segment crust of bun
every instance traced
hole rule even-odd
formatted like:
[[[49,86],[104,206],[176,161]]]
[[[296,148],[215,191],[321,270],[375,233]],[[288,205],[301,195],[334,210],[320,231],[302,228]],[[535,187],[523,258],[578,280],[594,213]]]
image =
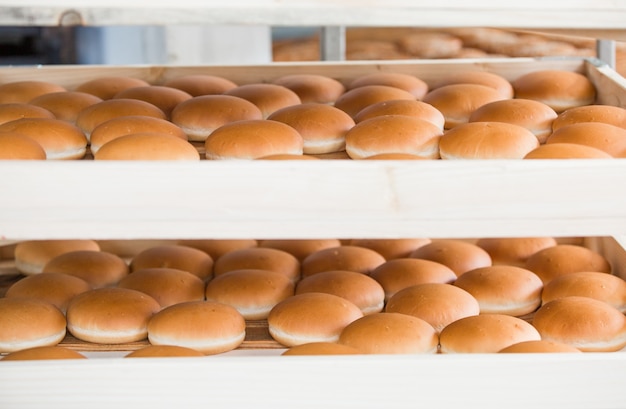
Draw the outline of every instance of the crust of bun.
[[[100,147],[94,155],[94,160],[170,160],[195,161],[200,160],[200,155],[197,149],[190,143],[168,133],[148,132],[124,135],[109,141]]]

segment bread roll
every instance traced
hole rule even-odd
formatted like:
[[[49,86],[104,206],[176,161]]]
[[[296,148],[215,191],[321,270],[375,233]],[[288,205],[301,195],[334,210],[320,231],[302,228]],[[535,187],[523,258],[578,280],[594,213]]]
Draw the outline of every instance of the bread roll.
[[[91,285],[82,279],[68,274],[56,273],[47,273],[27,276],[14,283],[6,290],[5,297],[10,298],[31,298],[46,301],[58,308],[63,314],[67,310],[67,305],[72,298],[79,294],[92,289]]]
[[[165,357],[201,357],[206,356],[201,352],[191,348],[181,346],[169,345],[149,345],[131,352],[124,356],[126,358],[152,358],[156,357],[160,358]]]
[[[381,153],[377,154],[363,158],[365,160],[428,160],[422,156],[420,156],[415,154],[407,153]]]
[[[492,265],[492,260],[488,253],[476,244],[458,239],[433,239],[430,243],[420,247],[411,253],[410,258],[423,259],[433,261],[443,264],[451,269],[458,277],[467,271],[474,269]]]
[[[94,160],[137,160],[184,161],[196,161],[200,160],[200,155],[197,149],[190,143],[168,133],[154,132],[141,132],[120,136],[104,144],[98,148],[94,155]]]
[[[100,249],[96,241],[92,240],[30,240],[17,243],[14,251],[15,263],[16,268],[21,274],[29,275],[41,273],[45,265],[52,259],[64,253],[80,250],[84,250],[99,251]]]
[[[283,86],[295,92],[299,97],[302,103],[310,103],[333,104],[337,99],[341,95],[345,92],[345,87],[343,83],[333,78],[324,75],[316,74],[291,74],[283,75],[273,80],[274,84]]]
[[[110,99],[112,98],[121,91],[128,88],[151,85],[143,79],[124,76],[102,76],[86,81],[80,84],[76,87],[75,91],[88,93],[96,96],[104,100]]]
[[[334,342],[312,342],[294,346],[285,350],[281,355],[284,356],[320,355],[349,355],[360,354],[361,352],[355,348]]]
[[[162,245],[176,244],[177,240],[153,239],[107,239],[105,240],[96,240],[100,247],[101,251],[112,253],[126,260],[132,259],[137,254],[151,247]]]
[[[557,118],[553,122],[553,132],[564,126],[570,125],[583,122],[596,122],[605,123],[623,128],[626,128],[626,109],[622,107],[609,105],[599,105],[593,104],[570,108],[559,114]]]
[[[311,155],[299,154],[271,154],[266,156],[255,159],[258,160],[319,160],[320,158],[316,156]]]
[[[391,100],[375,103],[363,109],[354,117],[354,121],[358,123],[377,116],[386,115],[405,115],[415,117],[429,121],[443,130],[445,122],[445,118],[441,112],[431,105],[422,101],[405,99]]]
[[[117,93],[114,97],[116,99],[135,99],[144,101],[150,103],[162,110],[167,118],[170,118],[173,109],[179,104],[193,97],[188,93],[179,89],[165,86],[153,85],[148,86],[144,86],[128,88]]]
[[[14,81],[0,84],[0,104],[11,103],[27,103],[38,96],[54,92],[62,92],[67,90],[64,87],[47,81],[29,80],[23,80],[21,81]]]
[[[239,97],[247,100],[253,103],[261,110],[262,118],[266,119],[271,114],[279,109],[289,106],[299,104],[302,102],[297,94],[287,87],[280,85],[268,83],[253,83],[249,84],[243,84],[224,92],[224,95],[229,95]]]
[[[600,122],[585,122],[563,126],[553,132],[546,141],[546,144],[561,143],[565,143],[580,144],[601,150],[614,157],[626,157],[626,128],[622,128],[617,126]]]
[[[288,252],[298,259],[301,263],[307,256],[316,251],[341,245],[340,239],[263,239],[258,242],[258,247],[268,248],[272,248]]]
[[[65,252],[54,257],[44,264],[42,273],[58,273],[65,274],[80,278],[88,283],[91,287],[96,288],[111,286],[116,284],[122,279],[127,276],[129,269],[125,261],[120,257],[114,254],[106,252],[93,250],[76,250]]]
[[[63,346],[56,345],[52,346],[42,346],[27,348],[9,353],[0,359],[6,361],[41,360],[72,359],[87,359],[87,357],[79,352]]]
[[[353,118],[363,109],[369,106],[383,101],[396,100],[415,100],[416,98],[410,92],[399,88],[386,85],[365,85],[346,91],[335,101],[334,106],[344,111]]]
[[[303,260],[301,265],[302,277],[307,277],[321,272],[335,270],[343,270],[352,271],[368,275],[377,267],[386,261],[382,255],[369,248],[349,245],[341,245],[341,246],[323,249],[312,253]]]
[[[493,238],[481,238],[476,241],[476,245],[488,252],[492,260],[492,265],[511,265],[521,267],[525,267],[526,260],[533,254],[542,249],[556,245],[558,241],[553,237],[497,237]]]
[[[613,157],[604,151],[593,147],[574,143],[551,143],[547,144],[541,145],[526,154],[523,159],[612,159]]]
[[[214,262],[211,256],[204,252],[196,248],[178,244],[173,244],[169,245],[162,245],[151,247],[137,254],[132,260],[130,264],[130,271],[133,272],[143,269],[150,268],[172,268],[186,271],[204,280],[211,279],[213,272]]]
[[[233,250],[258,246],[258,241],[255,239],[184,239],[178,241],[177,244],[198,249],[205,252],[215,261],[225,254]]]
[[[295,256],[285,251],[272,248],[250,247],[233,250],[223,255],[215,262],[214,273],[216,277],[230,271],[244,269],[256,269],[273,271],[278,272],[289,278],[293,283],[300,279],[300,262]]]
[[[582,351],[570,345],[558,342],[543,340],[537,340],[533,341],[524,341],[509,346],[499,351],[501,353],[581,353]]]
[[[370,239],[362,238],[358,239],[350,239],[350,245],[369,248],[377,252],[384,257],[387,261],[393,259],[410,257],[409,256],[412,252],[423,245],[430,243],[432,241],[427,238],[407,238],[385,239]]]
[[[179,89],[186,92],[194,97],[204,95],[208,95],[221,94],[237,86],[236,83],[226,78],[220,76],[207,74],[186,74],[166,80],[163,84],[165,86]]]
[[[348,85],[348,89],[353,89],[364,86],[375,85],[391,86],[392,87],[401,89],[410,93],[414,96],[415,99],[422,99],[428,91],[428,85],[426,82],[415,76],[407,73],[395,72],[376,72],[373,73],[361,75],[353,79]]]
[[[510,81],[501,75],[485,71],[458,71],[460,72],[447,73],[433,83],[430,90],[433,90],[444,86],[456,84],[474,84],[486,86],[497,90],[504,99],[508,99],[513,98],[514,94],[513,86]]]
[[[566,244],[556,244],[558,245],[546,248],[535,253],[527,259],[525,268],[531,270],[541,278],[545,285],[555,278],[564,275],[571,273],[585,271],[591,271],[611,273],[611,266],[607,259],[599,253],[588,248],[576,245]]]
[[[63,92],[57,92],[44,94],[32,99],[29,104],[43,108],[54,114],[55,118],[75,124],[79,112],[87,107],[102,101],[102,99],[94,95],[86,93],[74,91],[67,91]]]
[[[414,32],[398,38],[398,43],[403,50],[416,58],[429,59],[454,58],[462,49],[463,43],[461,39],[448,33],[440,32]]]
[[[0,105],[0,124],[23,118],[44,118],[55,119],[54,114],[48,110],[41,107],[25,103],[5,103]]]
[[[620,277],[610,274],[599,272],[582,271],[567,274],[554,278],[544,286],[542,293],[542,303],[545,304],[553,300],[570,296],[582,296],[596,299],[608,303],[620,311],[626,314],[626,281]]]
[[[44,149],[39,142],[32,138],[15,132],[0,132],[0,160],[45,160],[47,155]]]

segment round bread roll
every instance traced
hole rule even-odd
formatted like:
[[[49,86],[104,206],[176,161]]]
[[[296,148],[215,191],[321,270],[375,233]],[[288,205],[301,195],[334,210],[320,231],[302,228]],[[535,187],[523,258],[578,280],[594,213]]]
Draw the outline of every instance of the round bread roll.
[[[66,318],[58,308],[46,301],[30,298],[0,298],[0,353],[12,352],[24,349],[41,346],[54,346],[61,342],[66,334]]]
[[[398,41],[400,47],[409,54],[417,58],[430,59],[453,58],[460,52],[463,46],[463,41],[459,38],[451,34],[442,32],[415,32],[402,36]]]
[[[200,155],[197,149],[190,143],[168,133],[154,132],[144,132],[120,136],[104,144],[98,148],[94,155],[94,160],[156,160],[179,161],[195,161],[200,160]]]
[[[443,264],[453,270],[458,277],[468,271],[476,268],[485,267],[492,265],[492,260],[488,253],[476,244],[458,239],[433,239],[430,243],[420,247],[413,251],[410,256],[411,258],[422,259],[433,261]]]
[[[217,276],[207,283],[205,291],[206,300],[223,303],[233,307],[247,320],[255,320],[266,319],[274,306],[285,299],[294,295],[294,283],[290,278],[279,272],[259,269],[240,269],[230,271]]]
[[[385,301],[388,301],[394,294],[403,289],[414,285],[428,283],[451,283],[455,281],[457,277],[453,270],[443,264],[433,261],[421,259],[409,258],[400,258],[387,261],[376,268],[370,273],[370,277],[376,280],[383,288],[385,292]]]
[[[351,271],[337,270],[332,270],[315,274],[304,278],[298,282],[295,290],[295,294],[299,294],[316,292],[333,294],[344,298],[350,301],[362,310],[363,315],[367,315],[380,312],[384,309],[385,294],[383,288],[376,280],[364,274]]]
[[[145,268],[134,271],[130,274],[124,277],[117,283],[117,287],[130,289],[139,291],[150,296],[158,302],[162,308],[182,302],[193,301],[201,301],[205,299],[204,295],[205,285],[204,281],[200,278],[187,271],[173,268]]]
[[[346,134],[355,124],[354,120],[345,112],[331,105],[316,103],[303,103],[286,107],[273,112],[267,119],[284,123],[296,129],[303,139],[303,154],[321,154],[341,151],[345,150],[345,138]]]
[[[544,286],[542,294],[542,303],[545,304],[553,300],[570,296],[583,296],[603,301],[626,314],[626,281],[620,277],[610,274],[599,272],[582,271],[567,274],[555,278]]]
[[[189,94],[194,97],[204,95],[208,95],[221,94],[237,86],[236,83],[226,78],[220,76],[207,74],[188,74],[172,78],[164,82],[163,85],[181,90]]]
[[[480,313],[490,313],[510,315],[520,317],[534,312],[541,304],[541,295],[543,287],[543,281],[531,271],[521,267],[502,265],[483,267],[468,271],[457,278],[454,285],[470,293],[478,302],[480,306]]]
[[[74,250],[60,254],[50,259],[44,266],[42,270],[43,273],[58,273],[65,274],[80,278],[88,283],[91,287],[96,288],[111,286],[116,284],[128,274],[129,269],[125,261],[117,255],[101,251],[91,250]]]
[[[47,81],[27,80],[15,81],[0,84],[0,104],[11,103],[27,103],[33,99],[41,95],[54,92],[62,92],[67,90],[64,87]]]
[[[540,334],[542,339],[571,345],[584,352],[608,352],[617,351],[626,346],[626,316],[618,310],[607,303],[587,297],[570,296],[551,301],[541,306],[534,315],[532,323]]]
[[[439,79],[431,86],[431,90],[454,84],[474,84],[486,86],[497,90],[504,99],[509,99],[514,97],[514,90],[510,81],[504,77],[494,73],[483,71],[459,71],[461,72],[447,73]]]
[[[601,150],[614,157],[626,157],[626,128],[622,128],[617,126],[600,122],[585,122],[563,126],[553,132],[546,141],[546,144],[561,143],[566,143],[579,144],[595,148]]]
[[[46,301],[58,308],[63,313],[65,313],[69,302],[73,297],[79,294],[92,289],[91,285],[81,278],[66,274],[58,273],[50,273],[46,274],[39,274],[25,277],[14,283],[6,290],[5,297],[10,298],[31,298]]]
[[[385,313],[401,313],[419,318],[427,322],[439,333],[450,323],[462,318],[480,314],[479,301],[468,292],[459,287],[445,283],[424,283],[407,287],[398,291],[390,297],[385,307]]]
[[[74,359],[87,359],[87,357],[79,352],[59,345],[55,345],[53,346],[42,346],[27,348],[9,353],[0,359],[7,361],[38,360]]]
[[[337,270],[343,270],[352,271],[368,275],[377,267],[386,262],[384,257],[374,250],[364,247],[348,245],[342,245],[340,246],[322,249],[312,253],[301,262],[302,278],[326,271]]]
[[[270,83],[252,83],[250,84],[242,84],[225,92],[224,95],[229,95],[239,97],[247,100],[253,103],[261,110],[262,118],[266,119],[271,114],[279,109],[289,106],[302,103],[297,93],[284,86]]]
[[[198,249],[203,251],[208,254],[215,262],[223,255],[233,250],[258,246],[258,241],[255,239],[184,239],[177,241],[177,244]]]
[[[202,95],[184,101],[177,105],[172,112],[170,120],[184,131],[190,141],[205,141],[212,132],[223,125],[237,121],[244,120],[259,120],[263,118],[261,111],[256,105],[249,101],[239,97],[228,95]]]
[[[527,259],[525,267],[539,276],[545,285],[555,278],[564,275],[571,273],[585,271],[591,271],[611,273],[611,266],[607,259],[599,253],[586,247],[569,244],[556,244],[558,245],[546,248],[535,253]]]
[[[110,344],[120,344],[139,341],[146,338],[148,322],[161,308],[157,301],[146,294],[139,291],[123,288],[112,287],[95,289],[82,293],[74,297],[68,305],[66,314],[68,331],[75,337],[86,342]]]
[[[363,158],[361,159],[368,160],[426,160],[428,159],[418,155],[407,153],[398,152],[400,153],[385,153],[377,154]]]
[[[257,158],[257,160],[319,160],[320,158],[316,156],[311,155],[299,154],[273,154]]]
[[[537,340],[533,341],[524,341],[509,346],[499,351],[501,353],[581,353],[582,351],[570,345],[558,342],[543,340]]]
[[[361,352],[355,348],[334,342],[312,342],[294,346],[287,349],[280,355],[285,356],[331,355],[349,355],[360,354]]]
[[[13,132],[0,132],[0,160],[44,160],[48,157],[42,145],[34,139],[28,136]]]
[[[128,88],[151,85],[144,80],[137,78],[122,76],[102,76],[83,82],[76,87],[75,91],[87,93],[94,95],[104,100],[110,99],[123,90]]]
[[[360,159],[382,153],[408,153],[420,156],[427,159],[439,159],[439,142],[443,132],[439,127],[428,121],[419,118],[401,115],[384,115],[365,120],[357,124],[348,131],[345,136],[346,151],[352,159]]]
[[[91,152],[95,154],[101,146],[108,142],[121,136],[137,133],[143,133],[152,132],[169,134],[177,137],[183,140],[187,141],[187,136],[183,130],[172,122],[160,118],[145,116],[131,116],[133,115],[114,118],[104,122],[95,127],[91,133],[90,138],[90,146]]]
[[[254,269],[267,270],[281,273],[293,282],[299,281],[300,275],[300,262],[295,256],[285,251],[273,248],[255,247],[249,247],[232,250],[218,258],[215,263],[214,270],[214,274],[216,277],[230,271],[244,269]]]
[[[388,115],[403,115],[420,118],[428,121],[439,127],[442,131],[445,123],[445,119],[442,113],[430,104],[417,100],[401,99],[399,100],[388,100],[375,103],[363,109],[354,117],[354,121],[358,123],[377,116]]]
[[[338,342],[359,350],[366,354],[433,354],[437,352],[438,344],[438,335],[434,328],[424,320],[409,315],[387,312],[368,315],[358,319],[347,325],[342,331]]]
[[[410,93],[414,96],[415,99],[422,99],[428,91],[428,85],[426,82],[415,76],[410,74],[397,72],[378,72],[361,75],[355,78],[349,83],[348,88],[349,90],[364,86],[377,85],[389,86],[401,89]]]
[[[100,249],[96,241],[92,240],[30,240],[17,243],[14,251],[15,265],[16,269],[21,273],[27,275],[37,274],[42,272],[45,265],[52,259],[64,253],[80,250],[86,250],[99,251]]]
[[[481,238],[476,241],[476,245],[482,248],[489,253],[493,265],[511,265],[521,267],[525,267],[526,261],[531,255],[542,249],[556,245],[558,241],[553,237],[498,237],[494,238]]]
[[[243,159],[254,159],[273,154],[303,154],[304,139],[295,129],[288,125],[280,122],[268,120],[242,120],[223,125],[212,132],[210,137],[205,140],[205,155],[207,159],[214,160]]]
[[[442,159],[522,159],[530,152],[539,146],[539,141],[531,131],[521,126],[507,123],[491,122],[473,122],[457,126],[442,135],[439,141],[440,155]]]
[[[131,352],[124,356],[126,358],[152,358],[156,357],[160,358],[165,357],[201,357],[205,356],[203,353],[194,349],[186,347],[173,345],[150,345]]]
[[[589,146],[573,143],[552,143],[542,145],[526,154],[523,159],[612,159],[613,156],[599,149]]]
[[[152,345],[171,345],[189,348],[199,351],[207,355],[212,355],[227,352],[237,348],[244,341],[246,333],[246,324],[244,319],[236,309],[228,305],[209,301],[196,301],[181,303],[165,308],[153,316],[148,325],[148,339]]]
[[[362,238],[358,239],[350,239],[350,245],[369,248],[377,252],[384,257],[387,261],[390,260],[400,258],[407,258],[415,250],[423,245],[430,243],[432,241],[427,238],[407,238],[385,239],[373,239]]]
[[[86,93],[74,91],[67,91],[63,92],[57,92],[44,94],[32,99],[29,104],[43,108],[54,114],[55,118],[75,124],[78,113],[87,107],[97,103],[102,102],[102,99],[94,95]]]
[[[541,335],[534,326],[522,319],[508,315],[498,314],[480,314],[459,319],[446,326],[440,333],[440,353],[496,353],[512,345],[520,342],[541,340]]]
[[[139,253],[131,260],[130,267],[130,271],[133,272],[143,269],[150,268],[171,268],[186,271],[204,280],[210,279],[213,273],[214,261],[210,255],[196,248],[178,244],[172,244],[170,245],[162,245],[151,247]]]
[[[342,331],[347,325],[363,316],[361,310],[355,305],[342,297],[325,293],[304,293],[292,296],[280,302],[271,310],[267,319],[269,332],[272,338],[281,344],[288,347],[313,342],[337,342]]]
[[[324,75],[316,74],[291,74],[283,75],[273,80],[274,84],[283,86],[295,92],[299,97],[302,103],[310,103],[333,104],[337,99],[341,95],[345,92],[345,87],[343,83],[333,78]]]
[[[87,148],[87,139],[80,129],[68,122],[56,119],[42,118],[24,118],[8,122],[0,125],[0,133],[5,132],[10,132],[22,134],[31,138],[39,143],[46,153],[47,159],[56,160],[80,159],[85,156]]]
[[[96,240],[100,247],[101,251],[112,253],[126,260],[129,260],[137,254],[151,247],[162,245],[176,244],[177,240],[151,239],[108,239],[106,240]]]
[[[193,97],[188,93],[179,89],[165,86],[153,85],[148,86],[132,87],[121,91],[114,96],[115,99],[135,99],[144,101],[150,103],[162,110],[166,117],[166,118],[170,118],[173,109],[179,104]]]
[[[489,103],[505,99],[496,89],[483,85],[475,84],[461,83],[447,85],[434,89],[424,96],[423,101],[433,106],[441,112],[445,119],[444,129],[451,129],[468,122],[472,113],[480,107]]]
[[[596,94],[595,86],[587,77],[580,73],[563,70],[538,70],[520,76],[512,81],[515,97],[540,101],[551,107],[558,113],[574,107],[593,104],[595,102]]]
[[[607,105],[601,105],[594,104],[570,108],[559,114],[557,118],[553,121],[552,128],[555,131],[562,127],[576,123],[593,122],[607,123],[622,128],[626,128],[626,109],[622,107]]]
[[[363,85],[345,92],[335,101],[334,106],[339,109],[345,112],[353,118],[363,109],[379,102],[393,100],[415,100],[416,98],[408,91],[395,87],[384,85]]]
[[[56,119],[53,113],[44,108],[26,103],[5,103],[0,105],[0,124],[23,118],[41,118]]]
[[[532,132],[537,138],[540,143],[544,143],[552,132],[552,126],[553,122],[557,117],[557,113],[549,106],[540,101],[517,98],[491,102],[480,107],[470,114],[468,122],[502,122],[509,123],[521,126]]]
[[[258,247],[268,248],[272,248],[288,252],[298,259],[301,263],[307,256],[316,251],[328,248],[340,246],[341,244],[340,239],[263,239],[258,242]]]

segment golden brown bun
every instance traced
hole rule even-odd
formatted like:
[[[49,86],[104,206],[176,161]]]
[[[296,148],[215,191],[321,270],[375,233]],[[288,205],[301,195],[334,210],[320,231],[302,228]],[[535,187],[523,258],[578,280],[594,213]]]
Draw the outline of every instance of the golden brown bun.
[[[583,296],[596,299],[607,303],[624,313],[626,312],[626,281],[620,277],[611,274],[596,272],[581,271],[581,272],[570,273],[555,278],[545,285],[542,294],[542,303],[544,304],[556,299],[563,298],[569,296]]]
[[[384,291],[381,285],[374,279],[364,274],[351,271],[337,270],[332,270],[315,274],[304,278],[297,283],[295,294],[299,294],[317,292],[333,294],[347,299],[360,308],[364,315],[381,312],[384,306]]]
[[[258,160],[319,160],[320,158],[316,156],[311,155],[299,154],[273,154],[265,156],[255,159]]]
[[[256,105],[249,101],[239,97],[228,95],[202,95],[190,99],[180,103],[172,112],[171,118],[172,122],[181,128],[187,135],[189,141],[205,141],[214,130],[225,124],[241,120],[257,120],[262,119],[262,114],[260,109]]]
[[[363,315],[360,309],[348,300],[335,295],[324,293],[305,293],[292,296],[279,303],[271,310],[267,320],[269,332],[273,339],[287,347],[313,342],[337,342],[342,330],[349,324]]]
[[[269,120],[242,120],[223,125],[215,130],[205,142],[205,155],[207,159],[214,160],[245,159],[255,159],[273,154],[302,154],[304,143],[302,136],[293,128],[283,123]]]
[[[352,89],[364,86],[373,85],[381,85],[395,87],[411,93],[415,99],[422,99],[428,91],[428,87],[427,83],[414,75],[397,72],[376,72],[359,76],[352,80],[348,85],[348,89]]]
[[[26,103],[6,103],[4,104],[0,104],[0,124],[23,118],[42,118],[55,119],[54,114],[46,109]]]
[[[265,239],[258,242],[258,247],[272,248],[288,252],[298,259],[300,262],[313,252],[327,248],[339,246],[341,243],[339,239]]]
[[[336,270],[347,270],[369,275],[375,269],[386,261],[382,255],[370,248],[348,245],[342,245],[316,251],[305,258],[302,262],[302,278],[325,271]]]
[[[525,267],[526,259],[538,251],[548,247],[556,245],[558,241],[553,237],[497,237],[495,238],[481,238],[476,241],[476,244],[488,252],[492,260],[492,264],[497,265],[501,264],[508,265],[512,265],[520,267]]]
[[[527,129],[518,125],[495,122],[473,122],[457,126],[444,134],[440,139],[439,144],[441,159],[522,159],[530,152],[538,147],[539,143],[534,134]]]
[[[374,250],[384,257],[387,261],[392,259],[409,257],[409,256],[413,251],[422,246],[431,242],[431,240],[427,238],[408,238],[386,239],[364,239],[351,239],[349,244],[356,246],[368,248]]]
[[[186,141],[188,137],[181,128],[169,121],[155,117],[130,115],[114,118],[104,122],[94,128],[90,136],[90,145],[91,151],[94,155],[101,146],[108,142],[121,136],[137,133],[141,133],[152,132],[169,134]]]
[[[419,118],[401,115],[385,115],[371,118],[358,123],[345,134],[346,151],[352,159],[361,159],[383,153],[408,153],[420,156],[427,159],[439,159],[439,142],[443,132],[439,127],[428,121]]]
[[[334,342],[312,342],[310,343],[302,344],[291,347],[284,351],[281,355],[285,356],[320,355],[349,355],[360,354],[361,352],[355,348]]]
[[[423,98],[423,102],[429,103],[437,109],[444,115],[445,120],[444,129],[451,129],[468,122],[472,113],[480,107],[489,103],[505,99],[498,91],[493,88],[483,85],[462,83],[446,85],[432,90]]]
[[[152,239],[108,239],[106,240],[96,240],[100,247],[101,251],[112,253],[124,259],[129,259],[133,257],[137,254],[151,247],[154,247],[159,245],[176,244],[176,240]]]
[[[79,352],[59,345],[52,346],[45,346],[33,347],[12,352],[0,359],[7,361],[24,360],[45,360],[68,359],[87,359],[87,357]]]
[[[524,74],[512,81],[515,97],[540,101],[551,107],[558,113],[574,107],[593,104],[596,97],[596,92],[595,87],[587,77],[579,73],[562,70],[540,70]]]
[[[302,103],[315,103],[330,104],[334,103],[339,96],[345,92],[345,86],[339,81],[333,78],[327,76],[316,74],[287,74],[273,80],[274,84],[280,85],[290,89],[298,95]]]
[[[570,345],[558,342],[543,340],[537,340],[533,341],[525,341],[511,345],[499,351],[501,353],[581,353],[582,351]]]
[[[477,268],[492,265],[492,260],[488,253],[476,244],[458,239],[433,239],[430,243],[420,247],[411,253],[410,258],[423,259],[437,262],[445,265],[455,272],[458,277],[467,271]]]
[[[548,137],[552,132],[552,126],[553,122],[557,117],[557,113],[549,106],[539,101],[519,98],[496,101],[486,104],[476,109],[469,117],[469,122],[502,122],[509,123],[521,126],[529,130],[536,136],[540,143],[544,143]]]
[[[553,123],[553,130],[555,131],[561,127],[583,122],[597,122],[606,123],[626,129],[626,109],[622,107],[607,105],[597,105],[593,104],[570,108],[559,114]]]
[[[296,129],[303,139],[303,154],[320,154],[336,152],[345,150],[345,138],[346,134],[355,124],[354,120],[345,112],[331,105],[316,103],[305,103],[286,107],[273,112],[267,119],[284,123]]]
[[[71,275],[80,278],[88,283],[92,288],[99,288],[114,285],[126,276],[129,271],[127,264],[123,259],[114,254],[101,251],[91,250],[74,250],[60,254],[49,260],[44,266],[42,272],[45,273],[59,273]]]
[[[115,99],[135,99],[144,101],[150,103],[162,110],[167,118],[170,118],[173,109],[179,104],[193,97],[188,93],[177,88],[155,85],[151,85],[149,86],[133,87],[121,91],[114,96]]]
[[[237,86],[237,84],[230,80],[219,76],[204,74],[188,74],[166,80],[163,84],[165,86],[179,89],[186,92],[194,97],[204,95],[221,94]]]
[[[272,248],[249,247],[232,250],[218,258],[215,263],[214,270],[214,275],[218,276],[233,270],[248,269],[255,269],[268,270],[278,272],[288,277],[291,281],[296,282],[300,277],[300,262],[295,256],[285,251]]]
[[[81,159],[85,156],[87,148],[87,139],[80,129],[73,125],[65,121],[55,119],[43,118],[25,118],[3,123],[0,127],[0,133],[6,132],[10,132],[22,134],[31,138],[39,143],[46,153],[47,159],[56,160]]]
[[[363,109],[369,106],[383,101],[396,100],[415,100],[416,98],[409,92],[396,87],[384,85],[365,85],[347,91],[336,100],[334,106],[344,111],[353,118]]]
[[[546,141],[547,144],[560,143],[566,143],[579,144],[601,150],[614,157],[626,157],[626,128],[622,128],[617,126],[600,122],[586,122],[563,126],[553,132]]]
[[[398,41],[400,48],[415,58],[430,59],[451,58],[455,58],[462,49],[463,43],[461,39],[453,35],[442,32],[414,32],[401,36]]]
[[[0,132],[0,160],[45,160],[47,155],[44,149],[39,142],[32,138],[15,132]]]
[[[169,345],[180,346],[197,350],[207,355],[217,354],[230,351],[238,347],[244,340],[246,332],[245,320],[235,308],[224,304],[207,301],[197,301],[177,304],[166,308],[153,316],[148,325],[148,339],[152,345]]]
[[[207,283],[205,291],[205,296],[208,301],[218,302],[232,306],[247,320],[255,320],[266,319],[270,311],[275,305],[294,294],[294,283],[290,278],[279,272],[267,270],[253,269],[239,269],[220,274]]]
[[[121,91],[128,88],[151,85],[143,79],[121,76],[103,76],[81,83],[76,87],[75,91],[88,93],[99,97],[104,100],[110,99],[112,98]]]
[[[23,349],[41,346],[53,346],[62,341],[66,333],[66,319],[62,312],[51,303],[41,300],[30,298],[0,298],[0,353],[17,351]]]
[[[55,118],[66,121],[71,123],[75,123],[79,112],[89,106],[103,101],[102,99],[94,95],[86,93],[74,91],[66,91],[64,92],[57,92],[41,95],[28,102],[31,104],[45,109],[54,114]]]
[[[258,243],[256,239],[185,239],[177,241],[177,244],[195,248],[201,250],[210,255],[213,260],[215,261],[228,252],[233,250],[252,247],[256,247]]]
[[[210,255],[196,248],[178,244],[172,244],[170,245],[162,245],[151,247],[137,254],[132,260],[130,264],[130,271],[134,272],[141,269],[152,268],[172,268],[186,271],[204,280],[211,278],[213,271],[214,261]]]
[[[94,160],[151,160],[186,161],[196,161],[200,160],[200,155],[197,149],[190,143],[168,133],[150,132],[144,132],[120,136],[102,145],[94,155]]]
[[[385,312],[368,315],[354,321],[345,327],[341,333],[339,343],[353,347],[367,354],[433,354],[437,352],[438,342],[438,335],[434,328],[424,320],[405,314]]]
[[[41,95],[54,92],[62,92],[67,90],[60,85],[45,81],[27,80],[23,81],[16,81],[0,84],[0,104],[11,103],[27,103],[33,99]]]
[[[617,351],[626,346],[626,317],[618,310],[605,302],[586,297],[571,296],[551,301],[543,305],[535,314],[533,318],[533,324],[541,335],[542,339],[552,341],[564,343],[575,347],[584,352],[608,352]]]
[[[573,143],[550,143],[548,144],[541,145],[526,154],[523,159],[612,159],[613,156],[599,149],[589,146]]]
[[[68,305],[67,312],[67,329],[74,337],[87,342],[111,344],[119,344],[139,341],[145,339],[147,335],[147,325],[151,317],[161,309],[157,301],[148,295],[138,291],[129,289],[112,287],[91,290],[75,296]]]
[[[482,314],[473,316],[462,318],[446,326],[440,333],[440,353],[496,353],[503,349],[519,342],[541,340],[540,333],[530,324],[522,319],[508,315],[498,314]]]
[[[431,89],[436,89],[447,85],[460,84],[472,84],[483,85],[497,90],[503,98],[511,98],[514,96],[512,83],[504,77],[498,74],[482,71],[460,71],[462,72],[448,73],[444,75],[432,85]]]
[[[22,274],[29,275],[41,273],[45,265],[52,259],[64,253],[80,250],[84,250],[99,251],[100,249],[97,243],[93,240],[31,240],[17,243],[14,253],[15,261],[15,266]]]
[[[61,312],[65,313],[69,301],[75,296],[81,293],[92,289],[91,285],[82,279],[68,274],[56,273],[47,273],[28,276],[24,277],[10,286],[6,292],[5,297],[10,298],[33,298],[49,302],[58,308]]]
[[[543,287],[543,283],[539,277],[531,271],[521,267],[501,265],[478,268],[466,272],[457,278],[454,285],[470,293],[478,302],[480,306],[480,313],[491,313],[511,315],[519,317],[534,312],[541,304],[541,294]]]
[[[240,85],[225,92],[224,95],[231,95],[245,99],[256,105],[260,110],[264,119],[277,110],[288,106],[300,104],[301,102],[299,95],[290,89],[281,85],[266,83],[253,83]]]
[[[150,296],[158,302],[162,308],[178,303],[190,301],[199,301],[204,300],[204,294],[205,284],[203,280],[187,271],[173,268],[145,268],[134,271],[130,274],[124,277],[117,283],[117,287],[137,290]]]
[[[175,357],[201,357],[205,355],[203,353],[194,349],[180,346],[170,345],[150,345],[131,352],[124,356],[126,358],[132,358]]]
[[[433,261],[421,259],[409,258],[400,258],[386,261],[371,272],[370,276],[380,283],[385,292],[385,299],[388,300],[399,291],[403,289],[414,285],[428,283],[451,283],[455,281],[457,277],[455,273],[450,268],[443,264]]]
[[[377,154],[363,158],[361,159],[368,160],[428,160],[422,156],[417,155],[408,153],[380,153],[382,154]]]
[[[354,121],[358,123],[377,116],[386,115],[405,115],[415,117],[429,121],[443,130],[445,122],[445,119],[442,113],[431,105],[422,101],[405,99],[391,100],[379,102],[371,105],[363,109],[354,117]]]
[[[543,249],[537,252],[528,258],[525,267],[535,273],[541,278],[545,285],[556,277],[575,272],[590,271],[609,273],[611,272],[611,265],[604,256],[597,252],[588,248],[576,245],[566,244],[560,244]]]

